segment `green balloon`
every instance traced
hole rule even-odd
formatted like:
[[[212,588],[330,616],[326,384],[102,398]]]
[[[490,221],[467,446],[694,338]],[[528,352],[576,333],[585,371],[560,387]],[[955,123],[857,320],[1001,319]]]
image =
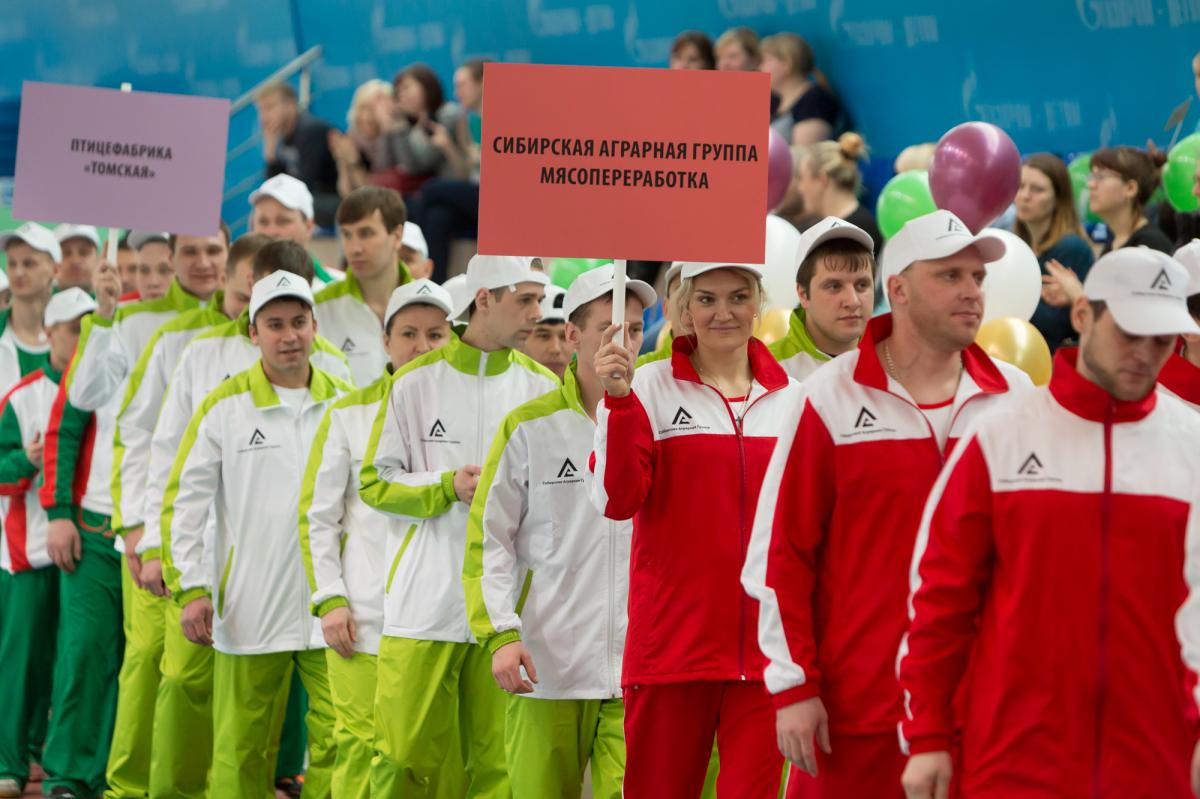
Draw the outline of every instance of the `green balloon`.
[[[553,284],[567,290],[580,274],[605,264],[611,263],[611,260],[599,259],[565,258],[555,258],[549,269],[549,274]]]
[[[1094,224],[1101,221],[1090,209],[1088,179],[1091,167],[1091,152],[1079,155],[1068,164],[1068,172],[1070,177],[1077,216],[1081,221]]]
[[[897,174],[885,185],[878,198],[876,208],[877,223],[885,238],[890,238],[902,228],[906,222],[937,210],[929,185],[928,173],[923,170],[914,170]]]
[[[1162,183],[1170,203],[1178,212],[1191,212],[1200,209],[1200,201],[1193,192],[1198,160],[1200,156],[1200,133],[1194,133],[1180,141],[1170,151],[1162,176]]]

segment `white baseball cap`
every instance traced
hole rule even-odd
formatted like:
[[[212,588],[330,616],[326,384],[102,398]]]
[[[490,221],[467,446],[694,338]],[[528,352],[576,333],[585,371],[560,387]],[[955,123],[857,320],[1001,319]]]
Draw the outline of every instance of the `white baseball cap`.
[[[869,252],[873,254],[875,243],[868,233],[850,222],[834,216],[828,216],[802,232],[794,260],[795,272],[798,273],[800,266],[814,248],[828,241],[836,239],[848,239],[861,245]]]
[[[1100,257],[1090,269],[1084,283],[1084,296],[1093,301],[1104,301],[1118,326],[1128,334],[1136,336],[1158,336],[1188,334],[1200,334],[1200,328],[1188,313],[1186,301],[1190,281],[1187,268],[1170,256],[1143,246],[1120,248]]]
[[[442,283],[442,287],[450,294],[452,300],[451,323],[463,323],[467,321],[465,313],[473,297],[468,291],[466,274],[459,274],[448,279]]]
[[[82,289],[77,287],[73,287],[58,292],[52,295],[44,311],[44,325],[48,327],[60,323],[74,320],[88,313],[94,312],[97,308],[95,300]]]
[[[386,330],[393,316],[405,307],[415,304],[424,304],[436,307],[442,310],[449,319],[453,311],[453,300],[449,292],[443,287],[427,279],[417,279],[396,288],[391,294],[386,308],[384,320],[384,329]]]
[[[671,263],[666,272],[664,286],[665,290],[669,293],[671,282],[678,277],[683,267],[683,262],[679,261],[675,261]]]
[[[551,284],[546,287],[545,296],[540,305],[542,315],[538,323],[565,322],[564,303],[567,291],[556,285]]]
[[[516,256],[497,256],[477,254],[470,259],[466,275],[467,289],[472,300],[480,289],[494,290],[504,288],[513,288],[520,283],[531,282],[546,286],[550,282],[545,273],[532,268],[532,258]]]
[[[976,247],[986,264],[1003,258],[1007,248],[1002,239],[985,232],[975,236],[957,216],[947,210],[937,210],[930,213],[910,220],[888,242],[882,257],[881,281],[884,288],[891,276],[900,274],[914,262],[936,260],[956,254],[972,246]]]
[[[310,284],[300,276],[288,271],[279,270],[260,279],[253,286],[249,307],[249,319],[252,323],[258,311],[270,302],[284,297],[298,299],[311,307],[315,305]]]
[[[6,291],[10,289],[10,283],[6,273],[2,270],[0,270],[0,292]]]
[[[57,239],[49,229],[33,222],[26,222],[16,229],[0,235],[0,248],[6,248],[11,241],[18,240],[23,242],[34,249],[48,254],[56,263],[62,260],[61,248]]]
[[[271,197],[287,208],[301,212],[306,219],[311,220],[314,215],[312,194],[304,183],[296,178],[286,174],[278,174],[266,180],[253,192],[249,196],[249,202],[252,206],[262,197]]]
[[[681,274],[683,279],[692,279],[705,273],[721,269],[733,269],[748,272],[761,280],[764,272],[763,265],[720,262],[683,262],[681,266]]]
[[[611,293],[614,289],[615,266],[610,263],[584,272],[575,279],[566,293],[563,305],[563,316],[568,319],[579,308],[586,304]],[[655,290],[646,282],[639,280],[626,280],[627,297],[631,294],[639,299],[645,308],[654,304],[658,298]]]
[[[420,226],[413,222],[405,221],[402,234],[402,246],[406,247],[420,254],[422,258],[429,258],[429,252],[427,242]]]
[[[132,250],[137,251],[147,244],[153,242],[160,242],[169,244],[170,240],[170,234],[166,232],[142,231],[131,231],[127,237],[127,243]]]
[[[1173,257],[1186,268],[1189,274],[1189,282],[1187,292],[1188,296],[1200,293],[1200,239],[1194,239],[1176,250]]]
[[[53,231],[56,238],[60,243],[72,238],[83,238],[90,241],[99,249],[101,245],[100,237],[95,227],[86,225],[76,225],[64,223],[57,226]]]

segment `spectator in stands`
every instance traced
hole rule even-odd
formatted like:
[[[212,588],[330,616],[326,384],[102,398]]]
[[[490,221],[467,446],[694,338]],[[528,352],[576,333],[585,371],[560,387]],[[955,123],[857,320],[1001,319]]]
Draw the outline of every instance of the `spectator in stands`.
[[[460,111],[455,138],[464,157],[467,172],[464,178],[442,177],[432,179],[422,187],[420,197],[409,205],[410,215],[419,221],[428,245],[428,259],[433,262],[433,280],[445,281],[450,258],[450,247],[453,237],[476,238],[478,225],[479,175],[484,59],[470,59],[454,72],[454,88]]]
[[[331,128],[328,134],[329,149],[337,165],[338,173],[338,190],[340,197],[348,194],[356,187],[366,183],[372,171],[372,160],[379,147],[383,131],[375,107],[381,103],[391,104],[392,88],[387,82],[379,79],[372,79],[359,86],[354,93],[347,116],[348,128],[346,134]]]
[[[1081,282],[1085,278],[1094,260],[1093,251],[1080,224],[1076,211],[1071,181],[1065,164],[1058,157],[1048,153],[1039,153],[1027,157],[1022,166],[1019,188],[1016,198],[1016,221],[1013,232],[1033,249],[1046,275],[1045,264],[1050,261],[1074,271]],[[1075,335],[1068,306],[1048,302],[1053,296],[1046,291],[1031,320],[1053,351]],[[1044,282],[1053,282],[1048,277]]]
[[[669,61],[669,69],[706,69],[710,70],[716,68],[716,60],[712,41],[705,33],[695,30],[687,30],[677,36],[671,46]]]
[[[807,145],[830,138],[842,115],[840,102],[830,90],[826,79],[815,67],[813,52],[809,44],[801,37],[792,33],[777,33],[762,40],[762,62],[760,68],[771,76],[771,88],[774,95],[771,126],[792,145]]]
[[[1105,222],[1110,235],[1100,254],[1128,246],[1147,246],[1171,255],[1174,248],[1170,239],[1145,216],[1145,207],[1158,185],[1165,154],[1160,151],[1149,152],[1127,145],[1096,150],[1091,157],[1091,170],[1088,179],[1090,209]]]
[[[451,132],[457,130],[459,110],[453,103],[446,102],[441,81],[429,66],[417,62],[397,74],[393,82],[394,101],[390,109],[378,106],[379,121],[384,131],[375,162],[377,172],[371,182],[397,189],[406,199],[417,193],[425,182],[436,176],[465,177],[468,169],[465,158]]]
[[[265,178],[285,173],[299,179],[307,185],[314,198],[315,220],[321,227],[331,227],[339,198],[337,191],[338,173],[328,142],[331,127],[328,123],[300,110],[295,90],[288,84],[280,82],[268,85],[257,94],[256,101],[262,131],[264,159],[266,163]]]
[[[866,145],[862,136],[853,132],[846,132],[836,141],[823,141],[810,146],[797,166],[797,186],[807,212],[820,217],[834,216],[846,220],[868,233],[874,242],[873,250],[876,258],[880,255],[883,238],[872,213],[858,201],[862,182],[858,162],[866,155]]]
[[[760,68],[761,52],[759,35],[747,27],[736,27],[725,31],[718,39],[715,46],[716,68],[720,70],[743,71],[756,71]]]
[[[923,170],[927,171],[932,161],[933,155],[937,145],[931,142],[909,145],[897,156],[894,162],[894,171],[898,174],[909,171]]]
[[[806,208],[803,196],[799,188],[800,172],[808,151],[808,147],[798,146],[791,146],[793,162],[793,176],[784,198],[772,213],[792,223],[801,232],[803,232],[822,218]]]

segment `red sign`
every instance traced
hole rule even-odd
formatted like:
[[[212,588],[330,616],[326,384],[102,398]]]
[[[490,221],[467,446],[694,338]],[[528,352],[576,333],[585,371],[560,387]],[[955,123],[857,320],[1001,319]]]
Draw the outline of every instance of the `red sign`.
[[[764,259],[770,83],[764,73],[557,66],[490,63],[485,66],[478,246],[481,253],[534,256],[763,263]]]

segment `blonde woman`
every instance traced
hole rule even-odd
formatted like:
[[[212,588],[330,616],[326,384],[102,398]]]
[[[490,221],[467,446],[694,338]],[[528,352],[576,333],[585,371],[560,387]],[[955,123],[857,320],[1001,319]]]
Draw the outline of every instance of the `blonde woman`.
[[[863,137],[859,133],[848,132],[841,135],[837,141],[821,141],[807,148],[797,163],[797,190],[802,198],[806,211],[820,217],[836,217],[847,221],[867,232],[874,242],[874,254],[878,259],[883,239],[872,212],[858,201],[862,182],[858,163],[865,157],[867,150]]]
[[[354,93],[347,117],[348,128],[346,134],[332,129],[329,134],[329,147],[338,167],[338,192],[343,197],[365,182],[371,170],[371,154],[377,150],[382,130],[376,108],[381,104],[391,104],[392,87],[385,81],[380,79],[371,79],[359,86]]]

